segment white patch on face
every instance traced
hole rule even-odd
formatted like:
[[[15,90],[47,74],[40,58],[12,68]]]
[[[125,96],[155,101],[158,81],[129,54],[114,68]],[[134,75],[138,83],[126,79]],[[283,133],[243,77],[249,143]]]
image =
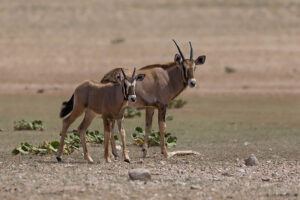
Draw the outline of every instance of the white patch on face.
[[[131,83],[127,80],[125,78],[125,83],[127,87],[126,88],[127,91],[126,91],[128,95],[128,91],[130,87],[133,87],[134,89],[135,90],[136,80],[135,80]],[[136,102],[136,98],[135,91],[134,92],[133,90],[134,94],[133,95],[129,95],[128,98],[128,99],[130,103],[134,103]]]
[[[127,80],[125,78],[125,85],[126,83],[127,87],[134,86],[134,88],[136,84],[136,80],[133,81],[133,83],[131,83]]]
[[[194,78],[190,79],[188,81],[189,88],[190,87],[192,88],[196,86],[196,79]]]
[[[128,80],[125,79],[125,83],[128,88],[131,84]]]

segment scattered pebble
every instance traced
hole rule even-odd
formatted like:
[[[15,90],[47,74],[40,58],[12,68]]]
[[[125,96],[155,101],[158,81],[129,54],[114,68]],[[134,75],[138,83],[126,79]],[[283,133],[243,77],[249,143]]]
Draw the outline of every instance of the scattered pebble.
[[[116,149],[119,150],[121,150],[122,149],[120,145],[116,145]]]
[[[221,174],[224,176],[231,177],[234,175],[227,172],[225,172]]]
[[[259,164],[258,160],[257,159],[254,154],[252,154],[248,157],[250,158],[245,159],[245,165],[248,166],[254,166]]]
[[[128,173],[131,180],[137,180],[146,181],[151,180],[151,174],[149,170],[141,168],[136,168],[138,169],[133,169],[129,170],[129,173]]]
[[[190,189],[194,190],[198,190],[202,188],[201,187],[196,185],[192,185],[191,184]]]
[[[270,181],[270,178],[266,177],[264,177],[263,176],[262,181],[266,182]]]

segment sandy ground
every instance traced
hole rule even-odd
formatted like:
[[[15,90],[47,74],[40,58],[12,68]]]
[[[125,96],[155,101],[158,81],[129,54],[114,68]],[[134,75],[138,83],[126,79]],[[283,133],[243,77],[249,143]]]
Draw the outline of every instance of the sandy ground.
[[[30,0],[25,3],[21,1],[10,1],[2,0],[0,7],[0,20],[1,25],[0,36],[0,71],[1,77],[0,94],[32,94],[42,87],[48,94],[69,92],[81,81],[87,79],[98,79],[110,69],[120,66],[130,68],[143,66],[156,63],[166,63],[172,61],[177,50],[171,40],[176,39],[186,54],[189,54],[188,41],[192,41],[194,48],[194,56],[206,54],[207,58],[205,65],[198,68],[196,75],[199,85],[196,91],[200,93],[232,92],[273,93],[300,93],[299,79],[300,25],[300,6],[297,0],[279,1],[250,1],[226,0],[200,1],[175,1],[157,0],[145,3],[134,0],[126,1],[63,1],[39,2]],[[236,73],[228,74],[223,69],[227,66],[236,69]]]
[[[6,184],[1,184],[0,191],[0,197],[3,199],[19,199],[23,198],[30,199],[139,199],[254,199],[299,199],[300,161],[274,160],[262,161],[259,166],[249,167],[244,166],[242,161],[230,162],[212,162],[197,156],[189,156],[181,158],[174,158],[166,160],[159,154],[152,154],[151,158],[140,160],[134,153],[135,148],[130,148],[132,157],[134,161],[130,165],[121,161],[115,161],[110,164],[103,163],[103,158],[100,163],[91,165],[83,162],[80,155],[74,155],[75,158],[66,157],[66,163],[58,164],[54,161],[53,156],[33,157],[29,158],[17,157],[11,160],[0,163],[1,173],[0,181]],[[152,180],[146,183],[139,181],[128,181],[128,172],[130,168],[148,168],[152,174]]]

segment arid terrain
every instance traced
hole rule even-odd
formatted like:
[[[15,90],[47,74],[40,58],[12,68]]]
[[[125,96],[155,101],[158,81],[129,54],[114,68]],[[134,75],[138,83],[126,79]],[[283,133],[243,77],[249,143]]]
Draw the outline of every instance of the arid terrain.
[[[300,36],[300,4],[298,0],[244,0],[169,1],[165,0],[142,1],[134,0],[122,1],[70,0],[66,1],[0,0],[0,137],[0,199],[300,199]],[[193,43],[195,57],[199,55],[207,55],[206,63],[195,70],[198,87],[184,91],[180,97],[188,101],[187,105],[180,109],[174,109],[167,112],[175,118],[167,123],[167,130],[178,137],[177,146],[168,150],[196,150],[201,156],[183,156],[164,159],[157,146],[150,149],[150,158],[142,159],[141,149],[133,144],[130,135],[136,126],[144,126],[144,117],[125,120],[131,164],[125,163],[120,159],[107,165],[103,158],[103,145],[88,145],[96,164],[89,165],[83,159],[81,150],[63,157],[64,163],[57,164],[54,155],[39,156],[35,155],[12,155],[11,151],[22,142],[27,141],[36,144],[52,140],[58,140],[61,124],[58,114],[62,101],[68,99],[76,85],[86,79],[98,80],[110,69],[121,66],[127,68],[140,67],[150,64],[172,62],[177,51],[171,39],[176,39],[185,54],[189,54],[188,40]],[[22,119],[29,120],[40,119],[45,123],[46,131],[13,131],[13,122]],[[152,180],[147,183],[128,181],[128,170],[142,167],[152,172]],[[255,154],[259,161],[259,165],[250,167],[244,165],[244,160],[251,154]],[[99,116],[89,129],[104,130]],[[157,123],[155,119],[153,129],[157,129]],[[71,127],[77,128],[79,120]]]

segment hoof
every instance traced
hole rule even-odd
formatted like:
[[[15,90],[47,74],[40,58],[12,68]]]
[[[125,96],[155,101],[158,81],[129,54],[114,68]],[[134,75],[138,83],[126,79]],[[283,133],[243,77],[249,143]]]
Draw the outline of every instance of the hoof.
[[[143,158],[149,158],[149,154],[145,151],[143,153]]]
[[[130,160],[128,159],[123,160],[128,163],[130,163]]]
[[[56,158],[58,162],[62,162],[62,159],[60,157],[56,157]]]
[[[143,158],[148,158],[151,157],[147,154],[143,154]]]

